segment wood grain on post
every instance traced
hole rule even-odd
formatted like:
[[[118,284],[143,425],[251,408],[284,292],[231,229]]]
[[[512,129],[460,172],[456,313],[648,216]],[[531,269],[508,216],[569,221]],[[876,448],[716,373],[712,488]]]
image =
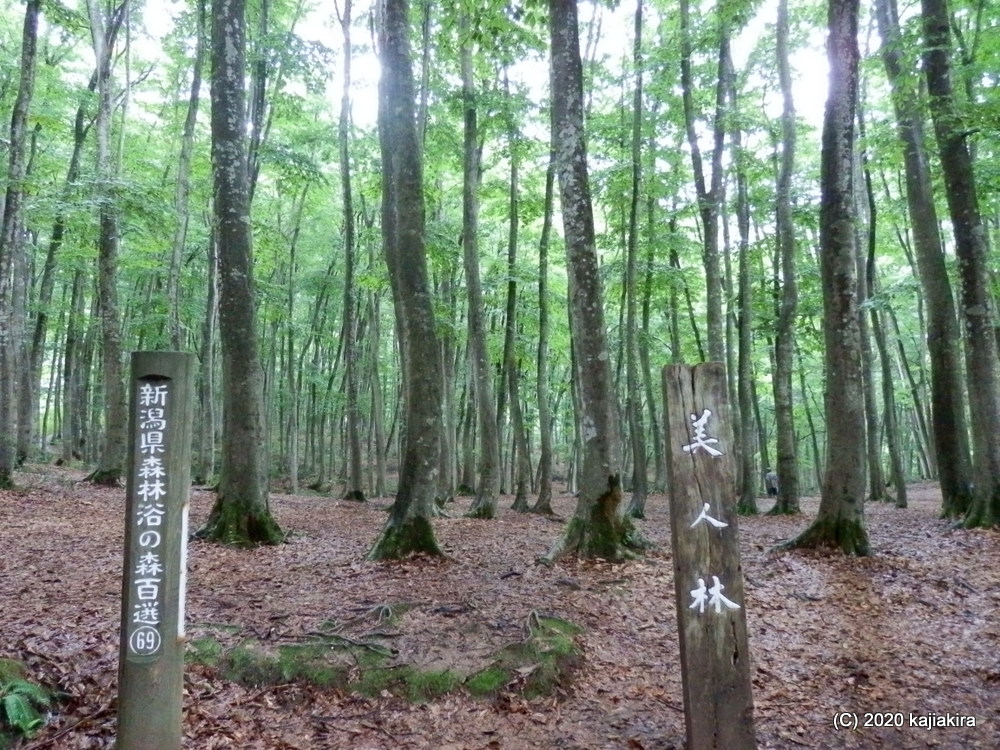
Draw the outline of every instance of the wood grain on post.
[[[182,715],[187,519],[189,501],[195,355],[175,352],[134,352],[131,363],[125,547],[123,567],[117,750],[180,750],[182,740]]]
[[[688,750],[743,750],[756,747],[742,569],[740,559],[737,522],[734,445],[724,366],[720,363],[704,363],[696,366],[668,365],[662,373],[666,412],[665,429],[667,440],[672,545]]]

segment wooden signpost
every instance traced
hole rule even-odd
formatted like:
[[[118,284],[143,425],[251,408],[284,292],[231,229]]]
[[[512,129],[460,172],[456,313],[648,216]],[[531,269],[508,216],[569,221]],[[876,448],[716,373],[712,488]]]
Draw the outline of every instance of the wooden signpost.
[[[665,399],[673,557],[688,750],[743,750],[756,747],[742,572],[738,541],[733,444],[724,365],[718,363],[705,363],[695,366],[671,365],[664,368],[662,377]]]
[[[132,356],[125,540],[119,671],[118,750],[179,750],[181,746],[184,641],[184,604],[195,355],[172,352],[134,352]]]

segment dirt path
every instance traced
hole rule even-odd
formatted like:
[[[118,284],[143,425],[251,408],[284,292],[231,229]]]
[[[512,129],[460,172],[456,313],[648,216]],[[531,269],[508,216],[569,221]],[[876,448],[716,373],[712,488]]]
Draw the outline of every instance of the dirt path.
[[[417,707],[388,695],[369,699],[298,685],[253,689],[226,682],[204,666],[186,672],[185,748],[246,750],[563,748],[580,750],[681,748],[685,738],[665,497],[653,496],[641,529],[661,547],[643,560],[623,565],[567,562],[548,569],[533,562],[561,533],[560,523],[504,510],[497,521],[458,518],[469,502],[461,499],[435,527],[451,561],[379,565],[360,562],[384,520],[388,499],[361,506],[320,497],[274,495],[272,503],[282,527],[294,532],[289,545],[243,553],[196,543],[191,548],[187,606],[189,638],[219,632],[276,643],[293,641],[331,621],[345,622],[386,605],[407,604],[390,634],[402,660],[467,672],[520,636],[531,613],[550,613],[582,626],[583,666],[563,693],[529,702],[513,692],[489,702],[454,694]],[[769,553],[772,544],[799,531],[816,510],[816,500],[806,500],[802,517],[740,519],[759,748],[1000,748],[1000,623],[1000,536],[997,532],[952,530],[935,516],[941,499],[934,486],[911,487],[911,508],[867,506],[874,556],[858,560],[833,555]],[[17,477],[26,490],[0,494],[0,655],[25,659],[37,677],[59,685],[69,695],[60,715],[27,748],[112,748],[124,494],[76,484],[72,475],[41,469]],[[975,717],[975,728],[910,726],[930,715]],[[865,718],[872,722],[904,725],[835,729],[835,716]],[[205,519],[213,496],[194,492],[192,526]],[[571,513],[573,499],[564,495],[555,502],[558,513]]]

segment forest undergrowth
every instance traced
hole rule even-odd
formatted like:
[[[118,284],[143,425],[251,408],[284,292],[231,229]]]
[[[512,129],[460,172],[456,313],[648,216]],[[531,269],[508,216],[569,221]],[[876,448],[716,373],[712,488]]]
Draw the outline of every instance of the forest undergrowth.
[[[434,525],[447,559],[374,564],[363,559],[385,519],[389,498],[359,504],[319,496],[272,494],[271,505],[278,522],[291,533],[287,544],[244,552],[193,541],[189,551],[184,747],[194,749],[284,750],[425,748],[460,750],[539,748],[665,750],[684,746],[684,723],[666,496],[651,495],[640,530],[659,546],[641,559],[623,564],[562,561],[551,567],[535,563],[563,531],[560,521],[506,509],[494,521],[463,518],[472,498],[459,498]],[[816,513],[817,499],[804,499],[802,516],[740,518],[758,745],[762,748],[1000,748],[1000,533],[955,529],[938,517],[940,494],[933,484],[911,486],[907,510],[870,502],[866,509],[873,556],[850,559],[837,554],[772,552],[771,547],[801,530]],[[16,477],[21,489],[0,493],[0,657],[22,661],[31,679],[59,693],[49,725],[19,748],[65,750],[114,747],[124,492],[80,483],[80,472],[33,466]],[[276,669],[247,679],[231,669],[237,648],[274,656],[302,643],[348,647],[347,683]],[[392,682],[360,684],[366,673],[360,652],[380,652],[379,668],[449,676],[421,691]],[[539,690],[525,689],[547,654],[561,648],[569,655]],[[486,690],[475,691],[473,679],[515,652],[523,657]],[[211,507],[212,493],[196,488],[192,496],[192,528],[205,521]],[[926,727],[927,717],[975,717],[975,727]],[[845,712],[881,726],[836,729],[835,718]],[[563,519],[571,514],[575,499],[563,493],[552,503]],[[519,650],[534,638],[535,652]]]

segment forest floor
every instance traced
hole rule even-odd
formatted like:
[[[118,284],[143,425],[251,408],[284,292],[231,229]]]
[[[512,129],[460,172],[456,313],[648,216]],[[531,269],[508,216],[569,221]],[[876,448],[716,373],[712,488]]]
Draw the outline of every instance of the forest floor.
[[[451,559],[379,564],[362,561],[386,518],[387,498],[358,505],[322,496],[272,494],[272,510],[291,538],[281,547],[239,551],[193,541],[189,550],[187,633],[190,643],[299,643],[336,625],[350,644],[374,633],[392,646],[393,660],[467,674],[484,667],[504,645],[524,638],[525,628],[543,612],[582,627],[576,640],[582,654],[571,677],[547,697],[527,698],[512,685],[486,700],[460,689],[416,705],[385,690],[370,697],[299,682],[249,687],[223,678],[220,669],[192,662],[185,670],[184,748],[253,750],[394,749],[472,750],[533,748],[662,750],[683,747],[685,734],[666,497],[653,494],[641,530],[659,546],[642,559],[624,564],[566,561],[549,568],[535,563],[562,532],[562,523],[534,515],[513,513],[506,497],[496,521],[461,518],[469,499],[460,497],[436,523],[437,537]],[[818,500],[806,498],[802,517],[743,517],[740,521],[758,748],[1000,748],[1000,532],[955,530],[938,518],[940,491],[928,484],[911,486],[909,509],[869,503],[866,511],[873,556],[849,560],[837,554],[771,552],[771,546],[801,530],[816,512]],[[19,491],[0,493],[0,655],[25,661],[31,677],[64,693],[49,725],[20,748],[66,750],[114,747],[124,494],[79,483],[81,474],[45,466],[18,473]],[[911,727],[911,716],[975,716],[975,728]],[[214,495],[196,488],[192,498],[192,529],[206,519]],[[903,725],[836,729],[835,717],[845,712],[870,723]],[[554,499],[557,513],[571,515],[575,499],[565,494]]]

